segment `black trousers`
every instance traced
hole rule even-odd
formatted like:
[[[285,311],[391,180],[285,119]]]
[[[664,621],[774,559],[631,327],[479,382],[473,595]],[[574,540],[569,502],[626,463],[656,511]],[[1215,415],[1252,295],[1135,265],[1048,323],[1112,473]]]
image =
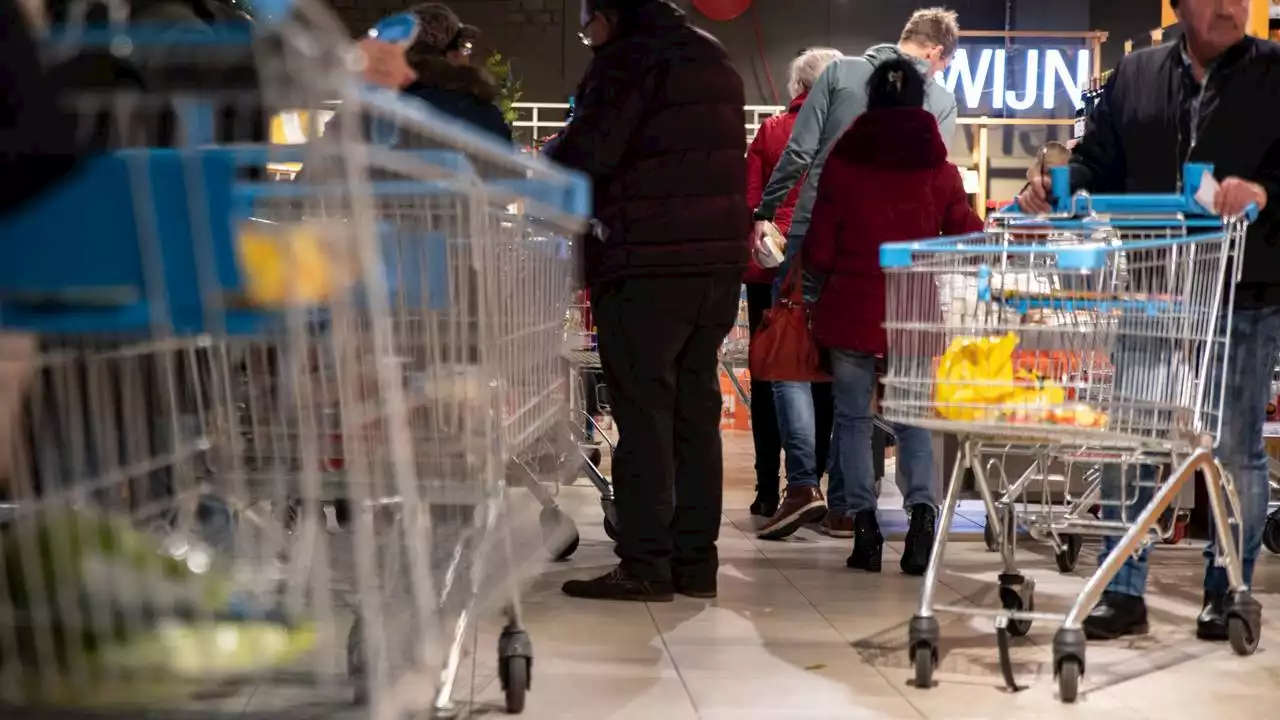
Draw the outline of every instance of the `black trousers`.
[[[639,579],[668,582],[674,572],[686,577],[715,573],[718,563],[716,549],[722,509],[723,460],[719,425],[722,405],[718,374],[718,349],[735,322],[740,294],[740,278],[736,274],[712,277],[624,279],[592,288],[591,300],[598,331],[600,357],[620,438],[611,464],[620,535],[615,550],[624,569]]]
[[[779,494],[782,446],[779,422],[774,402],[772,383],[758,380],[751,380],[751,422],[755,454],[756,490],[759,495],[775,496]],[[831,383],[810,383],[815,413],[815,453],[817,477],[819,482],[827,468],[834,421],[834,397]],[[773,283],[750,283],[746,285],[747,295],[749,331],[753,336],[762,320],[764,312],[772,307]]]

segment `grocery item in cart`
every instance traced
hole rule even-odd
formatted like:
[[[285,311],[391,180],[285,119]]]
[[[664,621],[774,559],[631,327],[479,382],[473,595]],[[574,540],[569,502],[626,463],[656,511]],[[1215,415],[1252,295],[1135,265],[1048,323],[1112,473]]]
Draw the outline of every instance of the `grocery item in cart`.
[[[1106,415],[1082,403],[1068,404],[1067,391],[1059,382],[1029,369],[1014,356],[1020,339],[1012,332],[1000,337],[979,337],[963,336],[955,338],[939,360],[936,372],[936,397],[938,412],[945,419],[963,421],[1000,419],[1018,423],[1047,423],[1085,427],[1101,427],[1106,425]]]
[[[33,699],[61,706],[108,706],[121,703],[148,703],[179,698],[197,687],[290,664],[312,648],[317,637],[310,624],[287,623],[279,612],[242,612],[257,604],[239,596],[229,567],[196,542],[165,542],[135,529],[129,520],[97,512],[58,508],[23,517],[5,529],[0,541],[7,595],[0,621],[0,632],[12,640],[4,645],[12,654],[0,657],[0,674],[21,677],[19,693],[10,700]],[[0,701],[11,690],[0,686]]]

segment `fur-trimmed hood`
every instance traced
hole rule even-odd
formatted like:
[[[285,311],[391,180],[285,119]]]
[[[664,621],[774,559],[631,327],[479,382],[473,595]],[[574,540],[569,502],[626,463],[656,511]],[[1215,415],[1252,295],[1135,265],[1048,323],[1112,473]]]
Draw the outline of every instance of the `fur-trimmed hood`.
[[[406,92],[413,93],[417,88],[453,91],[471,95],[484,102],[493,103],[497,101],[500,95],[499,86],[484,68],[465,65],[453,65],[442,57],[421,58],[413,64],[418,76],[417,80],[407,88]]]

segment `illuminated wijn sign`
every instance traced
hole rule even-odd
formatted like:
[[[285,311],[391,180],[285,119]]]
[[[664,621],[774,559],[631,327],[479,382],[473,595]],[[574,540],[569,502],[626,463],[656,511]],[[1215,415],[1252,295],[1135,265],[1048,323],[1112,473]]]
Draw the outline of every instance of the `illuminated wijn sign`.
[[[1031,49],[1010,51],[1003,48],[968,49],[960,47],[946,71],[938,73],[937,79],[956,95],[961,108],[971,111],[1007,109],[1017,111],[1041,110],[1052,111],[1061,104],[1073,111],[1083,107],[1082,93],[1089,88],[1092,71],[1090,50]],[[1006,87],[1011,62],[1019,62],[1020,80],[1011,81],[1014,86]]]

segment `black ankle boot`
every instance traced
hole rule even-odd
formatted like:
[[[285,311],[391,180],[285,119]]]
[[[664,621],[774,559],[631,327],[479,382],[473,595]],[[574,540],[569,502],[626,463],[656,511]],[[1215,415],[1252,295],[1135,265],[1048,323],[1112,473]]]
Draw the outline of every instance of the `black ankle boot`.
[[[882,560],[883,539],[874,510],[864,510],[856,514],[854,518],[854,548],[846,563],[847,567],[875,573],[881,572]]]
[[[910,523],[900,564],[901,571],[906,575],[920,576],[926,573],[935,538],[936,511],[931,505],[917,504],[910,509]]]
[[[766,491],[758,490],[755,500],[750,507],[750,513],[754,516],[766,518],[772,518],[776,513],[778,509],[780,501],[779,494],[776,490],[771,494]]]
[[[1224,607],[1226,598],[1224,594],[1206,592],[1201,612],[1197,620],[1197,638],[1203,641],[1216,642],[1223,642],[1228,639],[1227,622]]]
[[[1146,606],[1142,597],[1107,591],[1083,622],[1083,629],[1088,640],[1093,641],[1112,640],[1131,635],[1145,635],[1149,629]]]

